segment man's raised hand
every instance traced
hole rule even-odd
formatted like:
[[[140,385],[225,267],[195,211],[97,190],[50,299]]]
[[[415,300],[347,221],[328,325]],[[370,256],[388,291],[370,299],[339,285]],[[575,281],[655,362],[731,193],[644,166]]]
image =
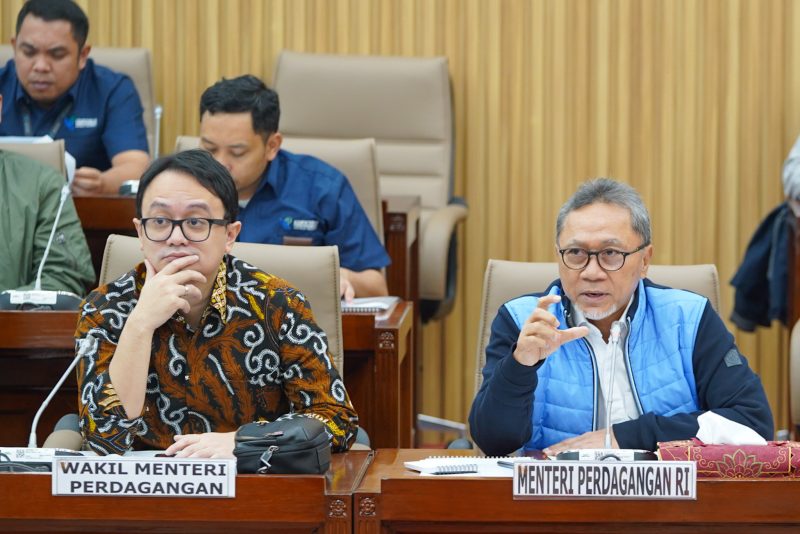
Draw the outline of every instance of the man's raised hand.
[[[547,309],[552,305],[560,302],[561,298],[559,295],[545,295],[539,299],[537,306],[522,326],[513,355],[516,360],[524,365],[530,366],[534,365],[557,350],[560,346],[570,341],[584,337],[589,334],[588,328],[584,326],[570,328],[563,330],[558,330],[559,320]]]

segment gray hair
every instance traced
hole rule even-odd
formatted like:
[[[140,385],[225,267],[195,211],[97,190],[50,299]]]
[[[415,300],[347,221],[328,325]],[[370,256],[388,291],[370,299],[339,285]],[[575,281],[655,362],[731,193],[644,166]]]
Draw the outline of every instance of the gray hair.
[[[556,225],[556,242],[563,229],[566,218],[572,211],[600,202],[615,205],[626,209],[630,212],[632,229],[642,238],[643,243],[651,243],[651,226],[649,214],[638,192],[632,186],[607,178],[597,178],[583,183],[573,195],[563,204],[558,213]]]

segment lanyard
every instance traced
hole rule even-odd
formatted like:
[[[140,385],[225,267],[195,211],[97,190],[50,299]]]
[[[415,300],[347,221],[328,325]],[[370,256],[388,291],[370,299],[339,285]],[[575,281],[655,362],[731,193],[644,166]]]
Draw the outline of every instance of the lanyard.
[[[60,128],[62,122],[71,111],[73,107],[73,103],[69,102],[59,114],[53,123],[48,134],[51,138],[55,138],[56,134]],[[31,120],[31,113],[29,108],[26,103],[21,102],[23,124],[25,136],[29,137],[33,136],[33,130]]]

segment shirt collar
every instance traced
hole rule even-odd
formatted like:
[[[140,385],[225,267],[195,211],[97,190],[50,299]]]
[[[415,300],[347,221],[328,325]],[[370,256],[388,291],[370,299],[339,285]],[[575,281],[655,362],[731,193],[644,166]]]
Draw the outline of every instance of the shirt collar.
[[[279,178],[281,170],[281,156],[284,151],[280,149],[273,160],[268,163],[267,168],[263,174],[261,180],[257,189],[253,196],[257,194],[266,187],[270,187],[273,192],[277,193],[279,186]]]

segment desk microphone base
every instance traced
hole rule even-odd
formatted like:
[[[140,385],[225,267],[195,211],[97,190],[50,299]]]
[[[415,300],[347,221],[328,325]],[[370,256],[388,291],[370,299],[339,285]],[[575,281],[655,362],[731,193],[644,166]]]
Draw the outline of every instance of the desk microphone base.
[[[658,459],[655,453],[650,451],[634,449],[579,449],[565,451],[557,454],[556,460],[587,461],[653,461]]]

